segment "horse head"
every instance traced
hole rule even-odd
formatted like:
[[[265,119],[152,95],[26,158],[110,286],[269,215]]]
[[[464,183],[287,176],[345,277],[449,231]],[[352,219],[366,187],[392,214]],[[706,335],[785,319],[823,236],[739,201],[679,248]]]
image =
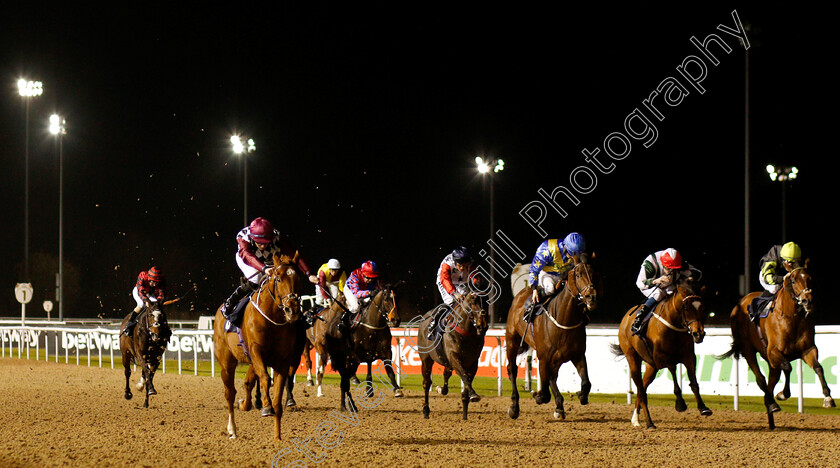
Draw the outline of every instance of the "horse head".
[[[575,258],[575,267],[568,272],[566,284],[571,294],[583,303],[587,311],[593,311],[597,306],[597,291],[595,287],[593,270],[587,256],[582,255]]]
[[[675,301],[675,307],[682,319],[682,325],[691,336],[695,343],[701,343],[705,336],[704,324],[703,323],[705,316],[705,307],[701,295],[705,291],[705,287],[698,286],[690,277],[689,280],[678,282],[677,291],[674,295]]]
[[[171,331],[168,325],[168,322],[165,315],[161,309],[161,303],[152,300],[151,305],[147,310],[146,319],[146,327],[150,342],[158,346],[164,345],[169,339],[171,335]]]
[[[487,313],[483,306],[480,296],[474,292],[471,291],[464,296],[464,299],[461,305],[463,309],[466,309],[469,318],[478,335],[483,336],[487,331],[489,327],[487,321]]]
[[[396,287],[403,282],[399,282],[395,285],[381,285],[379,290],[375,295],[372,304],[376,305],[380,313],[385,319],[389,327],[398,327],[402,321],[399,314],[395,292]]]
[[[273,266],[269,275],[263,282],[267,287],[276,309],[282,312],[284,318],[287,323],[291,323],[295,321],[300,317],[302,309],[299,292],[302,288],[302,279],[295,266],[300,253],[295,252],[294,256],[282,255],[273,255]]]
[[[792,298],[797,304],[797,309],[800,308],[805,311],[805,318],[814,310],[811,283],[811,277],[807,270],[809,260],[806,260],[804,266],[793,268],[785,277],[784,286],[789,292]]]

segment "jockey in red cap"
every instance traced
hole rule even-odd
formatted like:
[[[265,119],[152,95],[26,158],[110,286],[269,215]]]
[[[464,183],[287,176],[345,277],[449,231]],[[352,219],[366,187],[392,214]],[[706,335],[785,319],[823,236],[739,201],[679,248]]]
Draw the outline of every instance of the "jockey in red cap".
[[[245,280],[222,305],[220,309],[224,317],[238,327],[239,317],[231,316],[240,300],[246,297],[248,293],[255,290],[273,265],[273,254],[279,255],[283,254],[293,256],[296,250],[271,224],[268,220],[258,217],[237,233],[236,238],[238,249],[235,259],[237,265],[243,273]],[[298,269],[313,283],[317,284],[317,277],[313,276],[303,256],[299,254],[297,264]]]
[[[702,275],[700,271],[688,263],[683,261],[679,252],[671,248],[648,255],[641,266],[636,282],[637,286],[647,299],[642,307],[638,309],[632,327],[634,335],[640,331],[644,318],[656,305],[659,301],[675,292],[677,276],[698,278]]]
[[[142,309],[150,306],[152,301],[159,302],[163,302],[166,291],[166,286],[162,271],[158,266],[153,266],[149,271],[141,271],[138,276],[136,284],[132,291],[132,295],[135,300],[137,305],[133,310],[122,334],[129,336],[137,322],[137,318]]]

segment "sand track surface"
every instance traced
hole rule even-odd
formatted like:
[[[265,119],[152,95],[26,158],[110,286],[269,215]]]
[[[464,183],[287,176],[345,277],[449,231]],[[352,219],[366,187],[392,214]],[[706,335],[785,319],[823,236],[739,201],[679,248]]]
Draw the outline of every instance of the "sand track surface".
[[[840,416],[776,413],[777,430],[768,432],[764,414],[716,408],[712,417],[701,417],[688,396],[689,410],[679,414],[672,408],[654,407],[652,414],[658,428],[651,430],[630,427],[631,408],[623,403],[580,406],[577,401],[566,401],[567,419],[560,421],[552,419],[553,404],[537,406],[529,395],[522,394],[520,419],[511,420],[506,413],[510,398],[488,397],[471,405],[469,421],[462,421],[459,392],[430,396],[431,419],[422,419],[422,392],[410,391],[401,400],[384,391],[382,400],[353,414],[338,414],[338,387],[326,386],[325,397],[317,398],[313,389],[298,385],[295,393],[300,410],[284,412],[282,442],[273,441],[272,418],[261,418],[258,411],[236,412],[240,438],[230,441],[226,434],[226,410],[220,378],[158,374],[155,379],[157,393],[146,410],[139,392],[129,401],[123,398],[124,377],[121,369],[107,369],[4,358],[0,360],[0,408],[4,409],[0,430],[0,466],[272,466],[285,466],[302,459],[308,466],[600,466],[837,466],[840,462]],[[242,384],[236,381],[240,397]]]

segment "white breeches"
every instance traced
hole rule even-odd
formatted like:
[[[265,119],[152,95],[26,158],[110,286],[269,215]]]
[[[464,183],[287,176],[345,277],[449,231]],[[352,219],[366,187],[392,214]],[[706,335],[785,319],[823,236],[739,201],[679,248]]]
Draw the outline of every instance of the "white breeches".
[[[345,285],[343,293],[345,297],[347,306],[350,312],[355,314],[359,311],[360,307],[360,299],[356,297],[350,289],[348,285]]]
[[[246,264],[241,257],[237,254],[235,254],[236,263],[239,268],[242,272],[245,278],[250,282],[256,285],[260,284],[264,276],[260,271]]]
[[[538,284],[543,290],[546,296],[554,295],[556,288],[557,284],[561,281],[562,275],[555,273],[551,273],[541,270],[538,276]]]
[[[765,290],[774,295],[781,289],[782,285],[778,284],[771,285],[766,283],[762,275],[759,276],[759,281],[761,285]]]
[[[315,289],[316,303],[322,306],[328,306],[327,301],[330,299],[324,297],[320,286],[316,285]],[[332,298],[337,299],[339,293],[339,289],[337,283],[331,282],[327,282],[326,285],[328,291]]]

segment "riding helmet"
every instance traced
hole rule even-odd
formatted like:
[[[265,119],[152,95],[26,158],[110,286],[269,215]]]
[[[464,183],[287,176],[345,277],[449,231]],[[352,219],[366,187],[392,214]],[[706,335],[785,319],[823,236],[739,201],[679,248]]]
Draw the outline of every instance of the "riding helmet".
[[[328,261],[327,266],[328,269],[336,270],[340,270],[341,266],[339,260],[333,258]]]
[[[162,271],[159,267],[155,266],[154,266],[147,272],[148,278],[151,281],[162,282],[163,280],[163,275]]]
[[[801,249],[796,243],[792,242],[788,242],[782,246],[780,254],[781,258],[786,261],[793,262],[799,262],[801,255]]]
[[[372,278],[375,278],[379,276],[379,271],[378,267],[376,263],[372,261],[367,261],[362,265],[361,269],[364,276]]]
[[[471,261],[471,257],[466,247],[462,246],[459,246],[452,251],[452,255],[454,262],[461,264],[469,263]]]
[[[664,267],[668,268],[672,270],[678,270],[682,268],[682,262],[681,255],[676,250],[672,248],[667,248],[660,256],[660,261]]]
[[[250,231],[250,236],[253,241],[258,243],[265,244],[272,242],[274,239],[274,229],[270,222],[264,218],[258,217],[252,221],[249,227]]]
[[[570,255],[577,255],[585,250],[585,241],[582,235],[576,232],[572,232],[567,235],[563,241],[563,244]]]

